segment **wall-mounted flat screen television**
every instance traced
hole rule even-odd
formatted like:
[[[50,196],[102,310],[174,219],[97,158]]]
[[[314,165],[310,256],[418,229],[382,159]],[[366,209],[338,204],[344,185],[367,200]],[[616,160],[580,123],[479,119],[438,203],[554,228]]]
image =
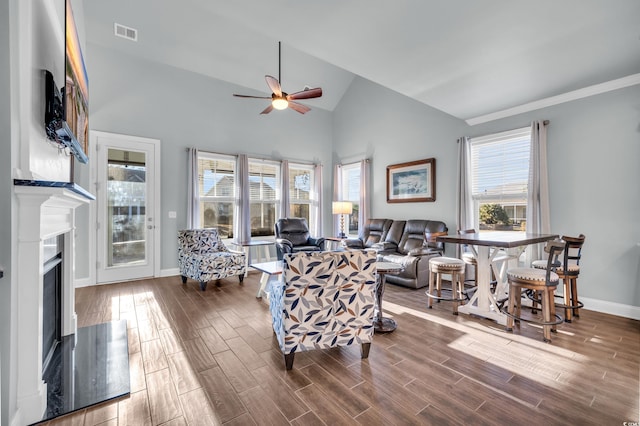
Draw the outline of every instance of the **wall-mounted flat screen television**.
[[[70,0],[65,0],[65,84],[59,93],[52,74],[46,71],[46,98],[45,121],[48,138],[67,148],[72,152],[76,159],[83,163],[88,163],[87,151],[88,137],[88,78],[79,41],[78,35]]]

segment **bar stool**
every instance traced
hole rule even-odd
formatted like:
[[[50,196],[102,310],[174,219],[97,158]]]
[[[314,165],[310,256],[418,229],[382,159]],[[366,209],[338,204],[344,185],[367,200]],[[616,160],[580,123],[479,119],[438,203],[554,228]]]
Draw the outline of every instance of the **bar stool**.
[[[432,308],[433,299],[453,302],[453,314],[458,315],[458,304],[465,301],[464,287],[465,263],[460,259],[442,256],[434,257],[429,260],[429,288],[426,294],[428,297],[428,308]],[[441,293],[442,287],[442,274],[451,274],[451,297],[442,297]]]
[[[559,263],[555,271],[563,283],[563,296],[557,296],[555,297],[563,297],[565,303],[556,305],[565,309],[565,322],[572,322],[572,316],[579,318],[579,309],[585,305],[578,300],[577,281],[580,271],[580,266],[581,250],[586,237],[582,234],[577,237],[563,236],[562,238],[565,242],[564,258],[562,264]],[[547,266],[545,261],[538,260],[531,263],[533,267],[543,269]]]
[[[555,307],[553,295],[559,281],[559,276],[553,271],[558,255],[565,249],[565,243],[561,241],[548,241],[544,250],[549,254],[546,269],[532,268],[515,268],[507,270],[507,275],[509,286],[509,294],[507,306],[507,310],[500,310],[508,316],[507,320],[506,331],[512,331],[515,320],[543,325],[543,338],[545,342],[551,342],[551,331],[555,331],[555,326],[562,322],[562,318],[555,314]],[[543,321],[521,318],[521,301],[523,288],[540,294],[539,299],[542,311]]]

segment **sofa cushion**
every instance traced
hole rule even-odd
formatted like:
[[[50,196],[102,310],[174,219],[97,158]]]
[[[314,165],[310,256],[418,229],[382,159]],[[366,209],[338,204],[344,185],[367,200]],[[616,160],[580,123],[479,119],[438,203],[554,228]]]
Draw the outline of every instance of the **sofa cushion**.
[[[425,230],[428,222],[427,220],[407,220],[405,226],[401,239],[398,245],[397,251],[406,256],[411,250],[423,247],[425,242],[424,237]]]

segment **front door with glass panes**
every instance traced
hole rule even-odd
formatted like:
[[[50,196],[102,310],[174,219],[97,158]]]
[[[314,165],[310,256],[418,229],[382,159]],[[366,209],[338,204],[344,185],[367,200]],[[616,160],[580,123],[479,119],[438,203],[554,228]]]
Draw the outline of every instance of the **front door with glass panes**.
[[[98,138],[97,201],[98,236],[97,241],[97,283],[104,283],[131,280],[154,276],[154,266],[156,261],[154,253],[154,240],[157,234],[154,210],[155,196],[154,185],[155,177],[154,156],[155,144],[142,141],[138,138],[116,137],[111,138],[107,136]]]

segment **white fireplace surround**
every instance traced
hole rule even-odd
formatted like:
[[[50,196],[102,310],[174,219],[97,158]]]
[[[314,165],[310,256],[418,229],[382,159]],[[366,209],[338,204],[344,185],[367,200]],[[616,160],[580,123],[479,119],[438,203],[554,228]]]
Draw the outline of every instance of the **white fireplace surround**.
[[[74,283],[74,246],[75,210],[78,206],[89,203],[89,199],[67,188],[40,186],[13,186],[18,200],[18,284],[17,302],[18,306],[17,355],[17,417],[25,423],[32,423],[41,419],[46,409],[47,399],[47,388],[42,379],[42,346],[43,332],[42,328],[43,266],[43,243],[45,239],[60,235],[64,235],[62,278],[62,335],[75,335],[77,327],[75,308]]]

